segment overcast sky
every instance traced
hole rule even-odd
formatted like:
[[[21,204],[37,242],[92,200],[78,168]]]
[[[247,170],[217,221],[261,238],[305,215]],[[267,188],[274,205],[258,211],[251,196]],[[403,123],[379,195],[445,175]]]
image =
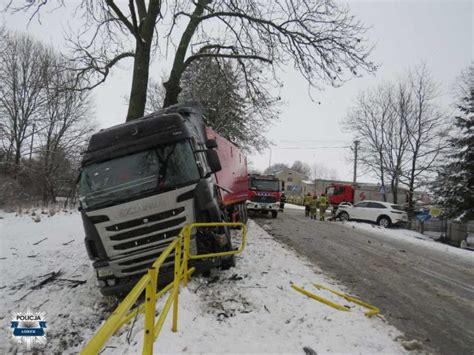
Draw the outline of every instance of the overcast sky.
[[[281,117],[267,133],[267,137],[275,143],[271,153],[271,163],[282,162],[290,164],[295,160],[301,160],[311,165],[315,163],[335,170],[339,179],[352,179],[352,154],[348,146],[352,144],[351,134],[342,130],[341,122],[359,92],[383,82],[396,79],[409,69],[424,61],[433,74],[434,79],[440,83],[441,101],[447,110],[452,98],[451,87],[459,73],[471,63],[473,56],[473,7],[471,1],[455,0],[424,0],[391,1],[380,0],[376,1],[348,1],[354,15],[370,28],[366,37],[376,45],[371,59],[381,65],[377,73],[354,79],[340,88],[326,87],[324,91],[313,91],[312,96],[318,103],[312,102],[308,94],[306,82],[290,66],[280,73],[284,86],[281,94],[284,104]],[[131,81],[130,65],[122,63],[112,74],[105,84],[94,91],[97,119],[101,128],[122,123],[126,117],[127,105],[125,98],[129,93]],[[62,51],[64,42],[62,35],[68,27],[74,28],[81,23],[80,19],[72,19],[67,10],[61,9],[53,13],[42,12],[41,24],[34,20],[28,27],[28,17],[24,14],[2,14],[2,20],[8,28],[27,32]],[[269,165],[270,153],[268,149],[261,154],[253,153],[249,157],[254,167],[263,170]],[[157,80],[167,68],[154,64],[152,74]],[[372,181],[368,176],[359,176],[359,181]],[[66,1],[69,5],[75,1]],[[20,4],[25,1],[15,0]]]

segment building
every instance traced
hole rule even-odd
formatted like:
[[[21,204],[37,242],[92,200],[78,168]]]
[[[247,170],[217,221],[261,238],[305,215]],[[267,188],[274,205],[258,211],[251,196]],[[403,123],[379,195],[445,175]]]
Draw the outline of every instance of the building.
[[[302,195],[303,185],[303,181],[308,179],[308,177],[301,173],[291,169],[286,168],[278,171],[273,174],[279,179],[280,185],[280,190],[285,192],[288,195],[298,196]]]

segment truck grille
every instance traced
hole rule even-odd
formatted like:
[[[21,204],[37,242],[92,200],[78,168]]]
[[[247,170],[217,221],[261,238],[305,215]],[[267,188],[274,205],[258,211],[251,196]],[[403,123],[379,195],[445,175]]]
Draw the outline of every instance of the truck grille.
[[[101,226],[97,226],[100,231],[106,252],[110,259],[109,264],[114,271],[115,277],[125,277],[145,272],[156,259],[169,244],[179,233],[187,221],[193,218],[189,215],[193,210],[191,205],[140,217],[109,225],[105,223]],[[162,271],[173,265],[174,259],[174,253],[168,257],[163,265]]]
[[[251,199],[252,202],[261,203],[273,203],[277,202],[277,201],[276,197],[272,196],[252,196]]]

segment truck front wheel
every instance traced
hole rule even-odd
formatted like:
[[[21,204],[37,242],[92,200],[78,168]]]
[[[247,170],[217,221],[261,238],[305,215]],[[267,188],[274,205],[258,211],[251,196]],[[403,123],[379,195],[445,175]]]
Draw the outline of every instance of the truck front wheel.
[[[227,270],[231,268],[236,266],[236,264],[235,255],[231,255],[227,257],[223,257],[221,263],[221,267],[223,270]],[[225,229],[225,234],[227,241],[226,250],[224,251],[232,251],[233,249],[230,231],[228,227],[224,227]]]

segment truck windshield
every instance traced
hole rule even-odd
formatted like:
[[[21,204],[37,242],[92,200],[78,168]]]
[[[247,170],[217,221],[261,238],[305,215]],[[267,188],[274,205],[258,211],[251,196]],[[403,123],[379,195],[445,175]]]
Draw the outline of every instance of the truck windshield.
[[[277,180],[261,180],[251,179],[250,184],[250,188],[256,190],[265,191],[278,192],[279,190],[279,181]]]
[[[125,200],[129,200],[144,194],[150,194],[160,191],[164,191],[199,181],[200,176],[189,141],[183,141],[132,154],[107,161],[90,165],[82,169],[79,190],[81,203],[84,208],[91,208],[115,204]]]

